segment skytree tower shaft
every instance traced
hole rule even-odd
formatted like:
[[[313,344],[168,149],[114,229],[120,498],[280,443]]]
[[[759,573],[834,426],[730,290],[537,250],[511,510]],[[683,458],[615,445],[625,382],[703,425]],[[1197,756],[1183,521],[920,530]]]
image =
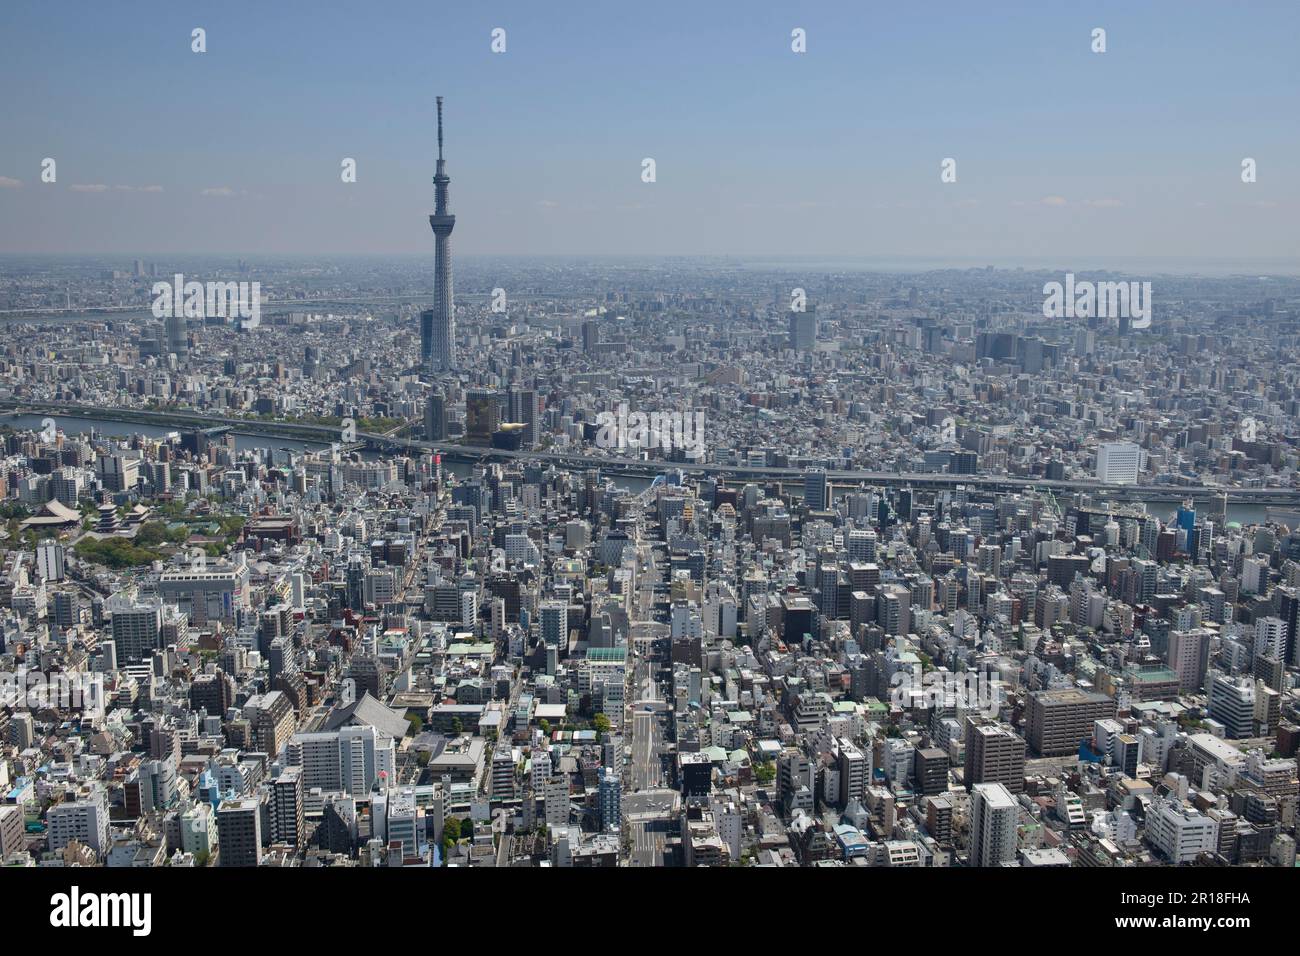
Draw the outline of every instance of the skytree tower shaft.
[[[437,98],[438,132],[438,158],[433,182],[435,186],[435,212],[428,218],[435,237],[435,307],[422,314],[422,352],[430,371],[447,371],[453,368],[455,361],[455,334],[453,304],[453,285],[450,246],[450,236],[455,223],[455,216],[447,213],[449,180],[446,172],[443,154],[442,97]]]

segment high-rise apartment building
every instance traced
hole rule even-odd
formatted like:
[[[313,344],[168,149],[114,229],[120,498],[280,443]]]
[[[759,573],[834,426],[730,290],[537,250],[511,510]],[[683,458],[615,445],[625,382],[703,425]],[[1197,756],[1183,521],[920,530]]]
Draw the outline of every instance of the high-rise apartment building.
[[[1167,658],[1170,667],[1178,677],[1180,692],[1187,693],[1200,689],[1204,682],[1208,658],[1210,632],[1199,628],[1186,630],[1175,630],[1168,633]]]
[[[973,789],[971,803],[971,832],[970,861],[972,866],[983,867],[997,866],[1015,859],[1017,848],[1016,834],[1019,811],[1015,798],[1001,783],[976,784]]]
[[[599,778],[599,798],[601,821],[602,827],[607,830],[617,830],[621,825],[621,781],[619,775],[614,771],[608,768],[601,768]]]
[[[1027,719],[1029,745],[1039,756],[1063,756],[1077,751],[1081,743],[1091,737],[1095,720],[1115,717],[1116,703],[1114,699],[1103,694],[1089,693],[1076,688],[1063,688],[1036,692],[1029,695]]]
[[[539,438],[539,403],[536,388],[511,388],[507,393],[507,417],[509,422],[523,425],[521,441],[522,447],[526,449],[535,447]]]
[[[964,785],[969,792],[973,786],[984,783],[999,783],[1015,794],[1024,789],[1026,741],[1010,727],[978,717],[968,717],[966,723],[964,773]]]
[[[160,599],[143,600],[130,593],[121,593],[110,598],[107,608],[111,616],[112,634],[119,658],[124,662],[139,662],[146,659],[158,646],[162,617],[162,605]]]
[[[109,812],[106,798],[102,789],[97,786],[89,792],[80,795],[74,799],[66,799],[50,808],[46,815],[47,835],[49,850],[58,852],[74,840],[89,847],[102,856],[107,853],[109,846]]]
[[[804,311],[789,311],[789,340],[790,348],[799,351],[812,351],[815,347],[818,326],[815,307],[809,307]]]
[[[830,499],[830,491],[826,473],[823,469],[810,469],[804,473],[804,493],[803,497],[805,508],[812,511],[824,511],[829,507]]]
[[[491,446],[493,434],[499,429],[501,422],[502,401],[499,393],[486,389],[472,389],[466,393],[466,442],[473,445]]]
[[[425,434],[426,440],[435,442],[447,440],[447,421],[446,398],[441,392],[435,392],[428,397],[425,412]]]
[[[305,844],[306,836],[304,825],[304,807],[302,777],[302,769],[298,767],[285,767],[271,783],[271,818],[273,841],[300,848]]]
[[[225,867],[246,867],[257,866],[261,858],[262,835],[262,810],[260,801],[255,797],[248,796],[224,801],[217,810],[219,852],[218,865]]]
[[[1116,484],[1137,484],[1142,465],[1143,453],[1137,444],[1118,442],[1105,442],[1098,445],[1096,468],[1096,478],[1102,482]]]
[[[1209,697],[1209,716],[1224,725],[1226,736],[1232,739],[1244,738],[1253,735],[1256,698],[1256,683],[1251,679],[1219,674],[1211,681]]]

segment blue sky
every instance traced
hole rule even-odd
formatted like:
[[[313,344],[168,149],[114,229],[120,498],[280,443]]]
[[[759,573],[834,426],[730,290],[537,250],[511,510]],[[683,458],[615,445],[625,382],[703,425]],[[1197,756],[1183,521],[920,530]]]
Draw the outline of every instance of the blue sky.
[[[0,252],[432,253],[433,96],[446,96],[447,152],[457,253],[712,254],[750,256],[1125,257],[1298,258],[1300,111],[1299,3],[1001,2],[989,13],[970,3],[556,2],[214,3],[50,4],[7,1],[0,9],[0,79],[6,92],[0,152]],[[57,160],[58,183],[40,183],[41,159]],[[957,159],[957,183],[940,183],[940,161]],[[791,53],[790,30],[806,29],[808,53]],[[1240,162],[1257,159],[1258,183],[1240,182]],[[342,158],[357,159],[357,183],[340,182]],[[192,28],[207,30],[207,53],[190,52]],[[1092,28],[1107,29],[1107,53],[1090,51]],[[656,159],[657,183],[641,182],[642,158]],[[505,54],[489,49],[494,27],[508,31]]]

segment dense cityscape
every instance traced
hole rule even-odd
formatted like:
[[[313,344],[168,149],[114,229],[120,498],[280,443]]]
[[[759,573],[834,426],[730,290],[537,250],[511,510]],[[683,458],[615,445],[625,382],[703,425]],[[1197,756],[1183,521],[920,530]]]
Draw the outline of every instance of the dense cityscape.
[[[1167,864],[1294,866],[1300,707],[1300,487],[1297,483],[1300,282],[1291,278],[1157,276],[1149,326],[1093,315],[1044,317],[1050,273],[980,268],[887,273],[725,261],[470,261],[453,296],[444,164],[439,160],[433,230],[439,239],[432,279],[426,262],[56,261],[11,263],[0,284],[8,331],[0,355],[5,517],[0,852],[5,866],[547,866],[1126,867]],[[257,276],[256,323],[188,293],[186,274],[233,285]],[[157,317],[169,283],[178,307]]]
[[[619,869],[615,883],[565,900],[605,904],[636,927],[662,905],[636,883],[736,877],[737,868],[802,872],[877,943],[917,943],[941,909],[1003,913],[1015,940],[1096,939],[1094,930],[1242,930],[1285,921],[1300,809],[1300,273],[1294,240],[1293,132],[1275,121],[1298,94],[1286,31],[1246,8],[1110,4],[988,17],[956,5],[868,12],[840,2],[797,11],[667,3],[640,19],[606,5],[423,5],[401,0],[380,16],[330,6],[184,11],[157,4],[146,17],[86,5],[74,25],[21,0],[5,13],[0,76],[43,75],[12,104],[14,139],[0,151],[0,863],[16,941],[48,926],[180,941],[214,929],[244,945],[406,939],[412,894],[547,869],[547,890]],[[694,910],[747,916],[758,941],[772,919],[737,895]],[[1245,75],[1258,97],[1225,95]]]

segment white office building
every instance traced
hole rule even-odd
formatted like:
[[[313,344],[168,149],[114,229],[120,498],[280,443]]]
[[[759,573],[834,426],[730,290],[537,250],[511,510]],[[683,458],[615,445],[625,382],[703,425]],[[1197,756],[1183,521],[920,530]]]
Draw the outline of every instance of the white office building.
[[[74,800],[64,800],[50,809],[47,814],[48,840],[49,850],[56,852],[63,850],[73,839],[89,847],[102,857],[107,851],[109,843],[108,808],[102,789],[96,788]]]
[[[1138,446],[1131,443],[1108,442],[1099,444],[1097,453],[1096,476],[1099,481],[1114,484],[1136,484],[1142,467],[1144,454]]]
[[[63,580],[65,568],[65,554],[63,545],[54,539],[47,539],[39,543],[36,550],[37,566],[41,578],[48,582],[55,582]]]
[[[1172,863],[1177,864],[1193,862],[1200,853],[1214,853],[1217,848],[1217,822],[1197,810],[1176,800],[1164,800],[1155,805],[1148,813],[1146,819],[1146,833],[1150,844]]]
[[[407,788],[400,791],[395,791],[387,793],[385,836],[388,843],[400,843],[402,847],[402,856],[407,859],[415,857],[419,854],[424,830],[424,817],[418,806],[414,789]]]
[[[177,604],[196,626],[219,620],[229,624],[233,623],[239,610],[250,607],[250,594],[248,568],[240,562],[232,566],[209,569],[203,566],[163,572],[158,583],[158,593],[165,602]]]
[[[342,727],[337,731],[314,732],[294,734],[287,746],[287,765],[303,768],[303,791],[319,788],[325,793],[342,791],[353,797],[364,797],[379,779],[381,771],[392,781],[395,765],[395,751],[393,738],[368,725]]]
[[[569,822],[570,808],[569,782],[567,776],[563,774],[558,774],[547,778],[544,790],[544,812],[547,829],[553,831],[558,828],[567,826]]]
[[[1285,621],[1277,617],[1263,617],[1256,620],[1254,647],[1254,657],[1266,657],[1279,661],[1285,661],[1287,634],[1287,626]]]

